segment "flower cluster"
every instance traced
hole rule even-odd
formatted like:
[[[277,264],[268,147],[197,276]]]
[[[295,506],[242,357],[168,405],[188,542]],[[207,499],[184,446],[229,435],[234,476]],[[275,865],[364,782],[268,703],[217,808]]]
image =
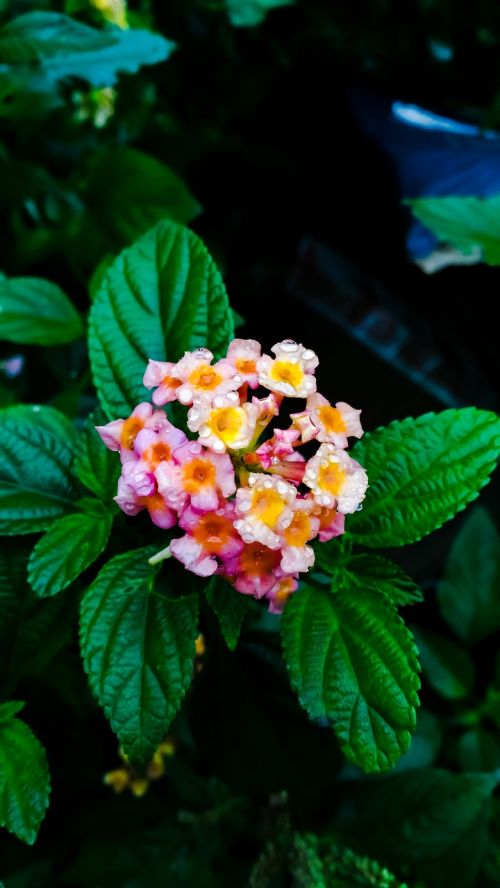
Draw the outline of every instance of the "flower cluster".
[[[130,516],[146,508],[153,522],[163,529],[180,528],[184,533],[170,542],[169,552],[194,573],[207,578],[216,573],[228,579],[239,592],[268,599],[271,612],[280,612],[291,593],[297,588],[299,573],[308,571],[314,563],[313,538],[326,541],[343,533],[345,516],[359,508],[368,485],[366,471],[346,453],[349,436],[361,438],[360,412],[342,401],[333,405],[316,391],[317,354],[292,340],[285,340],[272,347],[273,357],[263,354],[258,341],[237,339],[230,344],[226,357],[215,362],[212,353],[203,347],[187,353],[176,363],[149,360],[143,384],[153,390],[152,403],[139,404],[128,419],[120,419],[96,428],[107,447],[120,452],[122,467],[116,502]],[[187,426],[193,439],[170,422],[163,407],[174,400],[187,407]],[[276,427],[285,398],[305,399],[304,409],[289,415],[287,429]]]

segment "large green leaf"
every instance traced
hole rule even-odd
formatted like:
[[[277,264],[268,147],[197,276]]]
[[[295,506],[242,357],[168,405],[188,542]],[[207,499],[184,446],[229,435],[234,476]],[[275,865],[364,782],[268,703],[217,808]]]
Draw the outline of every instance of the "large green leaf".
[[[19,708],[19,704],[6,703],[0,706],[0,824],[28,844],[33,844],[49,803],[50,779],[48,765],[44,748],[24,722],[13,716]]]
[[[194,233],[175,223],[166,221],[160,223],[119,256],[107,272],[92,307],[90,318],[89,348],[94,379],[104,409],[112,416],[127,415],[136,403],[145,397],[142,379],[149,358],[160,360],[178,360],[185,350],[206,346],[219,355],[224,352],[233,335],[233,321],[225,288],[216,266],[202,242]]]
[[[118,252],[163,219],[170,219],[176,222],[187,224],[200,213],[200,207],[183,181],[168,167],[155,158],[144,153],[124,146],[115,146],[97,154],[92,158],[84,196],[89,215],[84,225],[89,228],[99,250],[97,261],[105,254]],[[92,238],[86,237],[86,243]]]
[[[22,344],[54,345],[70,342],[82,334],[83,330],[81,319],[71,302],[58,286],[43,279],[35,278],[0,279],[0,338]]]
[[[206,598],[217,616],[222,633],[229,649],[234,651],[238,642],[243,621],[248,609],[248,600],[246,596],[238,592],[225,580],[214,576],[205,589]]]
[[[60,84],[69,78],[79,78],[95,88],[115,85],[119,72],[134,73],[143,65],[155,64],[168,58],[175,45],[160,35],[141,30],[110,28],[100,31],[56,12],[29,12],[8,23],[0,31],[0,115],[30,115],[39,110],[45,110],[61,102]]]
[[[422,601],[423,597],[420,589],[412,579],[395,563],[381,556],[369,554],[354,554],[344,553],[342,557],[337,557],[330,562],[327,554],[321,551],[327,547],[321,544],[316,547],[318,565],[332,577],[333,589],[342,588],[354,590],[358,586],[371,589],[375,592],[386,597],[388,601],[397,606],[409,605]]]
[[[340,789],[338,802],[340,806],[339,826],[344,830],[353,830],[365,852],[376,854],[389,864],[416,867],[417,871],[431,877],[424,883],[441,887],[474,885],[485,835],[485,818],[490,796],[498,784],[499,772],[487,774],[455,774],[432,768],[420,768],[369,780],[349,781]]]
[[[444,577],[437,587],[438,601],[444,619],[461,640],[470,643],[475,643],[482,640],[500,627],[500,536],[488,513],[479,506],[471,512],[454,540],[445,568]]]
[[[89,416],[87,424],[77,441],[75,463],[75,472],[81,482],[98,497],[107,503],[117,494],[117,484],[121,468],[120,463],[115,453],[103,446],[102,440],[96,431],[95,426],[106,422],[104,416],[99,412]]]
[[[197,629],[198,597],[169,598],[154,589],[155,569],[148,564],[148,558],[153,552],[149,549],[139,549],[113,558],[101,571],[84,596],[81,608],[81,644],[85,667],[93,690],[104,710],[126,753],[135,765],[142,767],[149,761],[168,728],[191,681]]]
[[[367,470],[370,484],[362,510],[350,517],[349,530],[358,542],[373,547],[398,546],[413,542],[438,528],[473,500],[488,481],[500,453],[500,418],[494,413],[474,408],[449,409],[439,414],[429,414],[396,422],[365,435],[353,450],[353,455]]]
[[[97,559],[106,547],[112,523],[112,515],[103,510],[98,514],[76,514],[66,516],[56,521],[37,543],[30,558],[28,572],[29,582],[40,598],[54,595],[66,588]]]
[[[282,619],[282,629],[284,650],[292,681],[302,704],[312,718],[329,718],[346,756],[368,772],[388,770],[409,747],[412,733],[415,727],[419,685],[417,652],[411,634],[389,602],[369,588],[341,589],[332,594],[317,588],[305,586],[289,601]]]
[[[0,684],[4,687],[6,682],[13,684],[19,676],[28,673],[37,673],[42,665],[48,661],[65,642],[73,618],[74,610],[64,596],[48,601],[40,601],[27,583],[27,566],[31,546],[24,540],[11,540],[8,546],[0,546]]]
[[[71,472],[75,435],[72,425],[62,414],[50,407],[21,405],[15,405],[0,410],[0,449],[2,456],[0,462],[0,533],[8,535],[30,533],[46,529],[57,518],[73,510],[79,490]]]
[[[458,699],[466,697],[471,691],[475,678],[474,665],[466,651],[442,636],[428,630],[414,626],[413,630],[417,645],[424,675],[432,687],[445,698]]]
[[[479,248],[484,261],[492,265],[500,265],[500,194],[485,198],[466,196],[425,197],[407,201],[416,217],[426,226],[431,229],[442,242],[450,243],[466,255]]]

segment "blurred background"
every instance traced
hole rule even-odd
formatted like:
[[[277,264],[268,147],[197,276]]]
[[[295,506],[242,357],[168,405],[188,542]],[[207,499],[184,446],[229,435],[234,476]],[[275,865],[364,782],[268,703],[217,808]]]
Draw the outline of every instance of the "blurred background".
[[[29,11],[60,11],[98,29],[144,30],[159,33],[177,45],[166,61],[117,78],[110,86],[92,86],[92,79],[73,72],[50,93],[34,78],[28,94],[14,88],[10,52],[0,33],[0,269],[7,276],[40,276],[59,283],[83,312],[112,256],[165,216],[189,223],[202,237],[221,268],[233,307],[242,318],[238,334],[260,339],[266,348],[286,337],[302,341],[320,355],[320,389],[363,410],[365,429],[429,411],[470,404],[498,411],[500,388],[497,305],[500,257],[500,6],[491,0],[471,4],[458,0],[350,0],[128,0],[64,0],[49,2],[0,0],[0,27]],[[174,743],[190,750],[185,757],[169,754],[164,789],[152,788],[146,806],[129,793],[117,796],[94,778],[120,766],[114,738],[92,704],[77,659],[51,660],[40,676],[44,704],[33,708],[32,722],[43,727],[58,789],[37,847],[28,850],[2,835],[6,888],[53,885],[98,886],[244,885],[265,841],[286,833],[287,796],[298,820],[318,828],[328,822],[333,784],[343,762],[330,734],[312,726],[291,701],[285,677],[273,661],[273,644],[263,655],[257,633],[229,665],[223,652],[204,669]],[[84,340],[51,350],[0,343],[0,404],[29,400],[53,404],[76,419],[95,407]],[[463,523],[461,519],[396,557],[425,590],[435,589],[451,544]],[[497,849],[481,875],[464,882],[461,860],[430,885],[500,884],[500,853]],[[427,738],[426,760],[460,769],[460,729],[453,724],[444,748]],[[495,640],[475,651],[478,696],[494,675]],[[424,626],[449,636],[432,594],[412,617]],[[499,515],[494,485],[483,499],[494,521]],[[430,711],[446,706],[429,687],[423,695]],[[270,882],[258,871],[252,886],[284,884],[271,871]],[[488,761],[500,767],[500,747],[496,738]],[[240,700],[228,719],[228,698]],[[228,671],[239,690],[228,689]],[[61,724],[61,697],[67,721]]]

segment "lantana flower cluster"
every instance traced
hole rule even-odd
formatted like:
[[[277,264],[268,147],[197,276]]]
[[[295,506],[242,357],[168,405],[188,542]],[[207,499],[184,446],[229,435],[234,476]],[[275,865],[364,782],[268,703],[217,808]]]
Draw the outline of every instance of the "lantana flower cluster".
[[[144,376],[144,387],[153,390],[152,403],[140,403],[128,419],[119,419],[96,428],[107,447],[120,453],[122,470],[115,501],[126,514],[134,515],[145,508],[158,527],[183,532],[170,541],[168,552],[189,570],[202,577],[222,575],[242,594],[268,598],[271,612],[279,612],[297,587],[299,574],[308,571],[315,564],[311,540],[328,541],[344,532],[345,515],[359,509],[368,485],[367,473],[346,451],[349,437],[361,438],[360,411],[341,401],[333,405],[317,391],[315,372],[319,360],[313,351],[289,339],[272,346],[273,356],[261,353],[261,345],[253,339],[234,339],[224,358],[218,361],[206,347],[185,353],[178,363],[150,360]],[[170,422],[164,407],[175,400],[187,408],[187,426],[192,438]],[[301,407],[283,420],[284,406],[288,398]]]

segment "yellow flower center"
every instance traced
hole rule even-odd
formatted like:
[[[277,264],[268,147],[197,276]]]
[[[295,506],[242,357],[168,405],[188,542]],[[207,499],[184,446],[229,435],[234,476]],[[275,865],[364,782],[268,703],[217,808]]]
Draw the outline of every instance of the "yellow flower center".
[[[222,376],[217,370],[209,365],[200,365],[194,370],[193,370],[188,379],[189,382],[194,389],[206,391],[213,391],[222,381]]]
[[[346,429],[346,425],[338,408],[333,407],[329,405],[325,405],[318,409],[318,416],[327,434],[338,433],[345,433]]]
[[[285,541],[288,546],[304,546],[311,536],[311,523],[308,515],[303,513],[295,513],[292,522],[289,527],[285,530],[283,534]]]
[[[213,487],[215,483],[215,467],[213,463],[205,459],[193,459],[192,461],[183,465],[182,470],[182,474],[183,488],[188,494],[192,495],[200,491],[201,488],[208,485]]]
[[[283,499],[275,489],[261,489],[254,491],[252,498],[252,511],[260,520],[264,524],[270,528],[274,528],[285,506]]]
[[[212,432],[226,444],[231,444],[237,440],[245,420],[245,414],[241,407],[225,407],[212,410],[207,423]]]
[[[274,381],[279,382],[287,383],[296,388],[302,383],[304,376],[304,372],[299,364],[293,362],[281,360],[275,360],[271,369],[271,377]]]
[[[327,466],[321,466],[318,476],[318,485],[322,490],[326,490],[334,496],[338,496],[344,486],[346,475],[345,471],[335,462],[329,462]]]

